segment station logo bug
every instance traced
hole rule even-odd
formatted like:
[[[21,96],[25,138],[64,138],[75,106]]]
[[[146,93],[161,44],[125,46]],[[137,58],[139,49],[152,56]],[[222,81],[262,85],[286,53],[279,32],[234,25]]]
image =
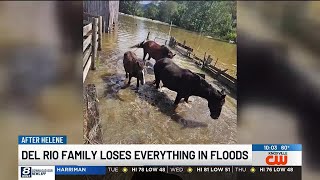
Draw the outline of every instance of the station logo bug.
[[[21,178],[31,178],[31,174],[32,176],[31,172],[32,168],[30,167],[21,167]]]
[[[288,156],[286,152],[269,152],[268,155],[265,160],[266,164],[273,166],[276,165],[286,165],[288,162]]]
[[[34,167],[27,166],[25,167],[21,167],[20,170],[20,177],[23,178],[31,178],[35,176],[46,176],[48,172],[49,173],[54,172],[53,169],[48,168],[44,168],[33,166]]]

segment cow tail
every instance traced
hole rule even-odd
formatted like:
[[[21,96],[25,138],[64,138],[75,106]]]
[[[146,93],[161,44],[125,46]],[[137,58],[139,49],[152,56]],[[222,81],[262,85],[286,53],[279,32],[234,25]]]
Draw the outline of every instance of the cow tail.
[[[140,43],[130,47],[131,48],[143,48],[144,42],[146,41],[144,41]]]

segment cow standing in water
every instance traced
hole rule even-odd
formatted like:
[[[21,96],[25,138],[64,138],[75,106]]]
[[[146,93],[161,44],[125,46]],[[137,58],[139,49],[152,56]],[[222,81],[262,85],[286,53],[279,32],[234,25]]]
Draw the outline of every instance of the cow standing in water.
[[[131,80],[132,77],[136,77],[137,79],[137,89],[139,86],[139,82],[140,80],[142,86],[145,82],[144,69],[144,63],[143,63],[140,58],[139,60],[135,53],[129,51],[124,54],[124,56],[123,63],[126,74],[126,78],[130,77],[129,78],[128,85],[129,87]]]
[[[164,58],[159,60],[155,63],[154,68],[156,88],[159,88],[160,80],[162,81],[164,87],[166,87],[171,90],[177,92],[177,95],[174,104],[177,105],[183,97],[187,103],[189,97],[193,95],[198,96],[204,98],[208,100],[208,106],[210,110],[210,116],[214,119],[218,119],[221,113],[222,107],[224,105],[226,96],[223,90],[219,91],[213,87],[200,76],[195,73],[191,72],[190,70],[181,68],[168,58]]]
[[[156,60],[157,61],[163,58],[168,58],[172,59],[176,54],[173,54],[169,49],[169,48],[163,45],[160,45],[153,41],[148,41],[146,42],[144,41],[136,45],[131,47],[132,48],[136,47],[137,48],[143,48],[144,52],[143,60],[145,63],[145,58],[147,54],[149,55],[148,58],[149,61],[152,58]]]

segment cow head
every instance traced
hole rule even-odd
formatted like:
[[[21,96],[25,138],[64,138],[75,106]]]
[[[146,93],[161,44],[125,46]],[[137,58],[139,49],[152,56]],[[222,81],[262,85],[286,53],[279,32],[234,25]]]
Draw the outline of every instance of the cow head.
[[[169,50],[169,48],[163,45],[161,46],[163,54],[163,58],[167,58],[166,57],[171,59],[177,54],[173,54],[172,51]]]

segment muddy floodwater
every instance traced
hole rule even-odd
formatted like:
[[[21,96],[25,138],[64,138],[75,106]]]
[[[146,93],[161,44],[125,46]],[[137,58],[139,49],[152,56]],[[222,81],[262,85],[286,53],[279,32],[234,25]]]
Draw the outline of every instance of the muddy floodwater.
[[[157,91],[151,83],[154,79],[153,68],[154,60],[147,61],[147,67],[146,84],[141,86],[138,91],[135,90],[136,84],[136,78],[132,78],[131,84],[128,88],[122,89],[129,79],[126,79],[122,61],[124,53],[129,50],[134,51],[141,59],[143,56],[143,50],[129,47],[143,41],[146,37],[149,31],[151,32],[150,39],[154,40],[155,37],[168,38],[168,34],[169,26],[122,15],[119,15],[119,24],[115,31],[109,34],[104,34],[102,48],[96,70],[89,72],[85,84],[92,83],[96,85],[98,95],[100,116],[102,124],[104,143],[109,144],[207,144],[236,143],[236,128],[237,130],[236,117],[237,113],[236,106],[236,99],[228,95],[220,117],[217,120],[211,119],[207,101],[199,97],[191,96],[189,99],[190,103],[181,102],[175,110],[173,104],[176,94],[177,93],[165,88]],[[205,74],[189,60],[183,57],[177,52],[174,61],[180,66],[191,70],[192,71]],[[216,42],[212,39],[207,39],[208,44],[207,47],[218,47],[214,50],[218,52],[225,48],[221,54],[229,51],[233,52],[233,44],[229,50],[228,48],[230,44],[221,42]],[[185,33],[187,38],[196,41],[199,35],[181,29],[173,28],[171,32],[172,35]],[[206,75],[206,80],[216,88],[221,89],[221,85],[208,75]],[[159,40],[160,45],[165,43]]]

